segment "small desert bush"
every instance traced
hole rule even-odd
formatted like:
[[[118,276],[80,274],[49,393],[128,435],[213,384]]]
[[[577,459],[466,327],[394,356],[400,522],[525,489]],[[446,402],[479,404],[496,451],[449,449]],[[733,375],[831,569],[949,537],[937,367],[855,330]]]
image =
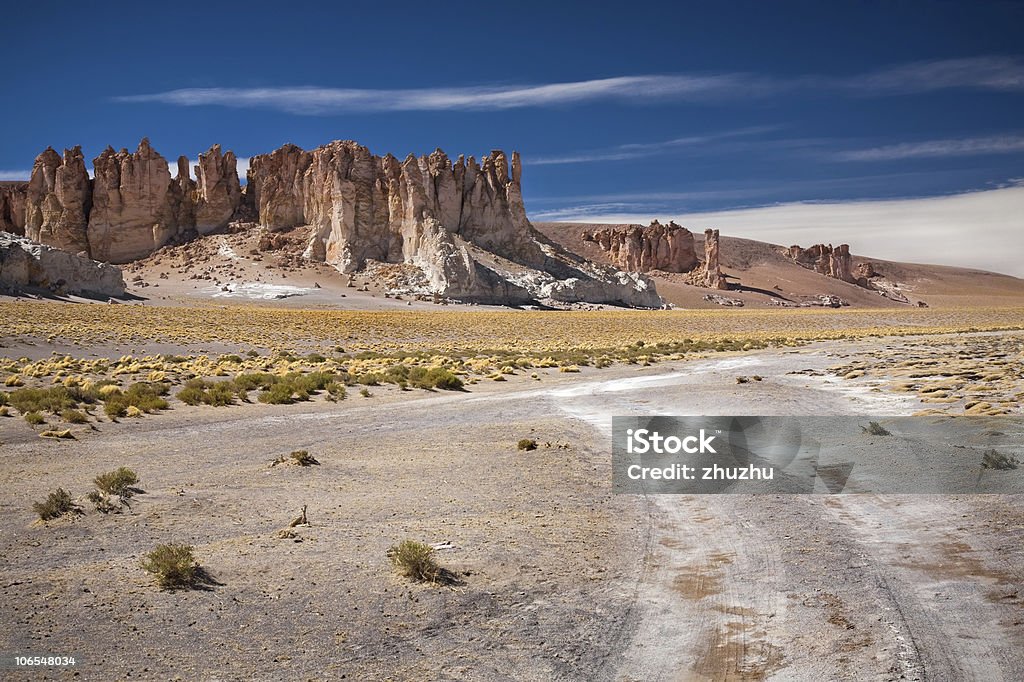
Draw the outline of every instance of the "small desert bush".
[[[364,387],[359,390],[360,395],[365,398],[367,398],[372,397],[372,393],[370,391],[367,387]]]
[[[524,438],[518,441],[517,445],[517,449],[523,451],[529,451],[536,450],[538,446],[537,441],[533,439]]]
[[[983,454],[982,467],[987,469],[1002,470],[1010,470],[1017,469],[1020,462],[1017,458],[999,452],[991,448]]]
[[[298,450],[291,452],[288,456],[283,455],[279,456],[273,463],[275,465],[289,463],[293,463],[296,465],[306,467],[306,466],[319,465],[319,461],[306,450]]]
[[[39,502],[33,504],[33,509],[43,521],[55,519],[61,516],[78,511],[78,507],[73,501],[70,494],[62,488],[59,488],[55,491],[50,493],[45,501]]]
[[[158,382],[140,382],[133,384],[123,391],[117,390],[109,391],[104,397],[104,412],[113,420],[127,415],[130,407],[135,407],[142,413],[150,413],[168,408],[169,404],[163,396],[168,395],[170,388],[166,383]],[[101,388],[101,395],[105,392]]]
[[[888,436],[892,434],[877,422],[871,421],[867,427],[861,427],[863,432],[876,436]]]
[[[387,553],[393,565],[400,571],[402,575],[418,582],[438,582],[443,574],[443,570],[436,562],[433,557],[434,551],[430,546],[423,543],[411,540],[405,540],[400,543],[391,547]]]
[[[170,589],[187,588],[195,585],[198,578],[198,564],[194,556],[192,546],[180,544],[161,544],[146,554],[141,564],[143,569],[154,575],[161,588]]]
[[[41,413],[37,411],[32,411],[24,414],[23,417],[26,422],[33,426],[40,425],[46,423],[45,417]]]
[[[72,409],[66,409],[61,412],[61,418],[66,422],[73,424],[83,424],[87,423],[89,419],[87,414],[81,411]]]
[[[97,490],[94,490],[87,494],[87,498],[94,506],[97,511],[104,514],[119,511],[123,502],[120,504],[115,504],[111,497]]]
[[[131,497],[133,493],[133,488],[139,481],[137,474],[131,469],[127,467],[121,467],[115,470],[102,474],[94,479],[94,483],[98,490],[109,495],[116,495],[123,498]]]

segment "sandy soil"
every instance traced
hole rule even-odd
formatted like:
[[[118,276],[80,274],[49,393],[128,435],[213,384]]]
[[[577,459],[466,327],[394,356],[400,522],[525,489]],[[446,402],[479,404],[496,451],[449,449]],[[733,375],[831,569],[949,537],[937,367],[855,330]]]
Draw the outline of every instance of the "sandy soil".
[[[789,373],[898,351],[907,339],[828,344],[642,368],[627,367],[474,386],[470,393],[431,393],[376,389],[375,397],[282,406],[178,409],[131,423],[80,427],[75,441],[40,440],[19,419],[0,420],[0,557],[0,652],[77,655],[85,678],[202,679],[517,679],[625,680],[1016,679],[1024,668],[1024,516],[1017,496],[628,496],[611,494],[608,431],[610,414],[909,414],[923,405],[915,394],[874,391],[890,382],[881,374],[856,380]],[[84,495],[95,475],[124,464],[139,472],[144,490],[121,515],[90,514],[45,525],[34,522],[30,504],[58,486]],[[137,564],[145,550],[165,541],[190,542],[212,579],[206,590],[161,592]],[[452,545],[437,555],[462,583],[452,587],[409,584],[390,568],[385,550],[405,538]],[[317,467],[270,467],[275,456],[306,448],[321,462]],[[289,540],[277,536],[306,504],[311,525]],[[515,442],[527,436],[542,443],[534,452],[517,452]],[[765,381],[737,386],[735,375],[755,372]],[[61,678],[52,670],[45,674],[10,673],[11,679]]]

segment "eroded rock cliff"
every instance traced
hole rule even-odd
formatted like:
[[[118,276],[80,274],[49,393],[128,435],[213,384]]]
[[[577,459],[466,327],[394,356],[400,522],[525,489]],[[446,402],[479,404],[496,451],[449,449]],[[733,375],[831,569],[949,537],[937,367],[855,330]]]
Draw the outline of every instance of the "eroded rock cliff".
[[[699,263],[695,250],[693,234],[689,230],[670,221],[667,226],[654,219],[648,227],[634,225],[624,229],[607,228],[584,234],[584,240],[594,242],[607,253],[614,264],[625,270],[635,272],[648,272],[652,270],[681,273],[693,270]]]
[[[0,185],[0,231],[21,235],[24,235],[27,199],[28,182],[2,181]]]
[[[857,278],[853,273],[852,259],[848,244],[844,244],[834,247],[830,244],[817,244],[805,249],[796,244],[787,249],[786,255],[801,266],[815,271],[826,276],[852,283],[857,283]]]
[[[27,238],[0,231],[0,287],[7,291],[18,292],[34,289],[43,289],[59,294],[82,294],[107,297],[123,297],[126,291],[121,270],[115,266],[98,262],[55,248],[35,243]]]
[[[729,289],[728,283],[721,272],[719,257],[720,251],[720,245],[719,230],[705,229],[705,253],[704,272],[705,286],[716,289],[723,290]]]
[[[64,152],[63,157],[50,147],[36,158],[26,196],[26,214],[24,232],[31,240],[49,245],[75,254],[88,251],[87,222],[92,196],[91,182],[87,173],[81,148],[77,146]]]

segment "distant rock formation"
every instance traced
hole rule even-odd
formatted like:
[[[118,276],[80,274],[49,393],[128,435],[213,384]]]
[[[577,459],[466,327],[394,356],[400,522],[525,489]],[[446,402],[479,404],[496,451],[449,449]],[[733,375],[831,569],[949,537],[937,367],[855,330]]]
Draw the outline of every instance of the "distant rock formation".
[[[0,181],[0,231],[24,236],[28,182]]]
[[[835,248],[831,245],[817,244],[805,249],[796,244],[787,249],[786,255],[797,264],[829,277],[856,284],[858,280],[853,273],[852,259],[848,244],[841,244]]]
[[[583,239],[595,243],[608,254],[611,261],[617,266],[625,270],[635,272],[648,272],[652,270],[680,273],[691,271],[700,264],[695,251],[693,234],[689,230],[670,221],[667,226],[654,219],[647,228],[636,224],[625,228],[610,228],[584,233]]]
[[[98,262],[55,248],[36,243],[26,238],[8,233],[0,232],[0,287],[8,291],[21,292],[27,289],[44,289],[59,294],[81,294],[106,297],[123,297],[126,291],[121,270],[115,266]]]
[[[730,288],[728,283],[721,272],[719,257],[720,246],[719,241],[719,230],[705,229],[705,241],[704,245],[705,249],[704,272],[705,286],[715,289],[726,290]]]
[[[144,138],[134,153],[107,148],[94,160],[95,180],[89,180],[80,148],[66,150],[63,158],[50,148],[37,158],[27,190],[25,234],[34,240],[115,264],[141,259],[172,241],[221,229],[233,220],[249,215],[271,232],[309,225],[306,257],[349,273],[364,269],[371,262],[412,265],[424,273],[421,281],[408,285],[416,291],[469,301],[508,304],[541,300],[619,304],[638,307],[660,307],[662,302],[649,278],[580,260],[544,238],[527,220],[521,192],[522,165],[519,155],[493,151],[478,164],[472,157],[451,162],[441,149],[420,158],[411,155],[401,162],[391,155],[378,157],[353,141],[336,141],[309,152],[292,145],[251,158],[245,191],[240,187],[234,154],[215,145],[199,157],[195,181],[190,178],[187,158],[179,157],[173,180],[166,161]]]

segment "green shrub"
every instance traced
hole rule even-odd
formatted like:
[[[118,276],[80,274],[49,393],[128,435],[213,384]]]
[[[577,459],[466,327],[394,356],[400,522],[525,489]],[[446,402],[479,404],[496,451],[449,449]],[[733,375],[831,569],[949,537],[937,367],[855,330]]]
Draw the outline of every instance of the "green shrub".
[[[73,501],[69,493],[61,487],[55,491],[50,493],[44,502],[38,502],[33,504],[33,509],[43,521],[51,520],[61,516],[79,511],[78,507]]]
[[[23,417],[25,421],[34,426],[43,424],[47,423],[43,415],[37,411],[32,411],[24,414]]]
[[[125,467],[117,468],[119,469],[102,474],[94,479],[94,483],[98,490],[109,495],[116,495],[123,498],[128,498],[132,496],[134,492],[133,488],[139,481],[137,474],[132,469]]]
[[[192,587],[197,583],[198,575],[198,564],[194,556],[192,546],[180,544],[162,544],[146,554],[141,564],[143,569],[154,575],[161,588],[168,589],[174,589]]]
[[[517,445],[517,449],[523,451],[531,451],[537,449],[538,445],[536,440],[524,438],[518,441]]]
[[[434,550],[426,544],[411,540],[405,540],[397,545],[391,547],[387,554],[394,566],[406,577],[421,582],[440,582],[443,570],[433,558]]]
[[[362,387],[359,392],[362,397],[367,398],[368,398],[372,397],[372,393],[370,391],[367,387]]]
[[[87,423],[89,419],[87,414],[78,410],[66,409],[61,412],[61,418],[66,422],[73,424],[83,424]]]
[[[295,391],[290,383],[277,383],[260,393],[257,397],[260,403],[273,404],[293,404],[296,400]]]

